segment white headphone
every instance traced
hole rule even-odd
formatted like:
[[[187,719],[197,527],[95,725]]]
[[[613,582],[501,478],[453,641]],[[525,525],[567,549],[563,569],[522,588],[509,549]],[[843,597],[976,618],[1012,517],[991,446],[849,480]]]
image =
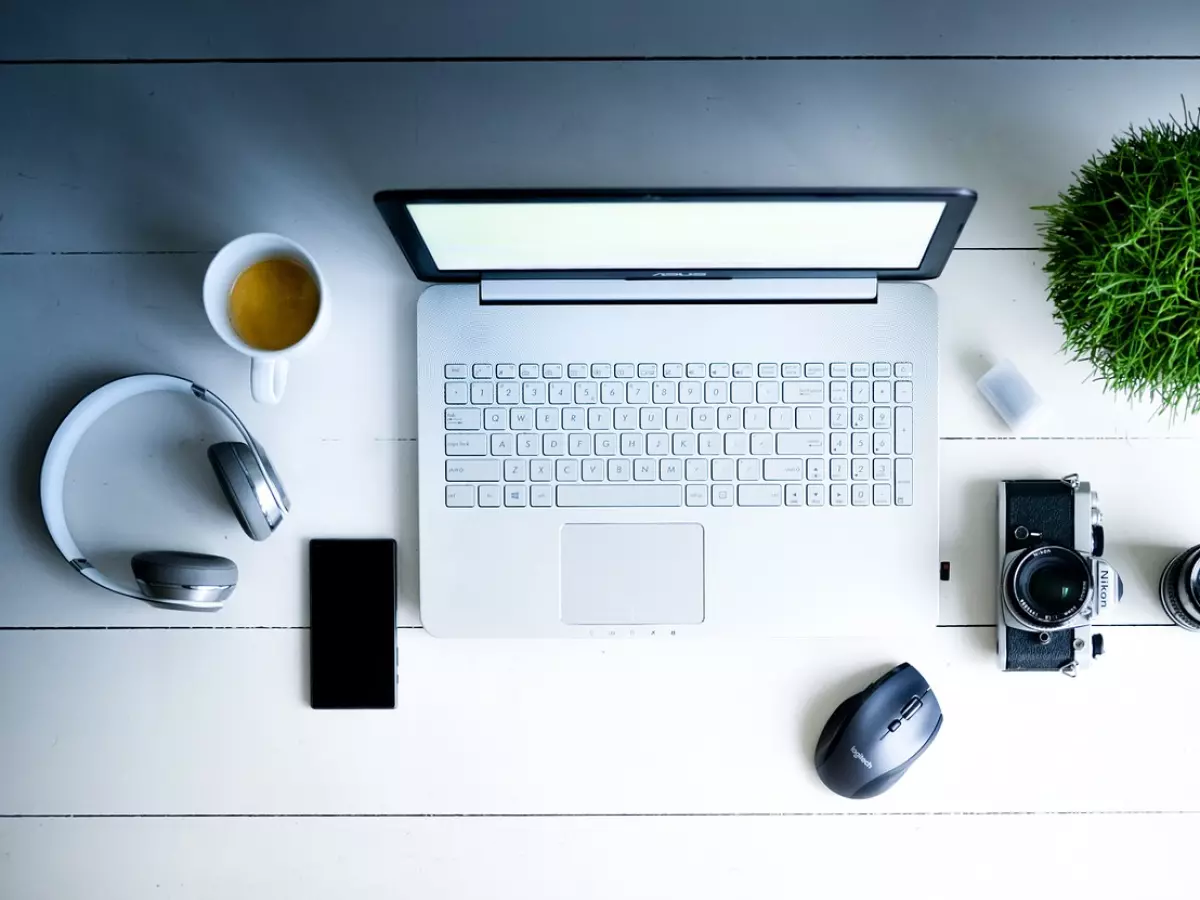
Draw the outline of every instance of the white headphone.
[[[148,551],[136,554],[130,562],[137,587],[127,586],[99,572],[84,556],[69,531],[65,515],[64,492],[67,469],[73,451],[92,424],[121,401],[146,393],[165,391],[191,395],[219,410],[239,433],[243,441],[215,443],[208,448],[208,457],[229,504],[246,534],[256,541],[266,540],[290,510],[290,501],[265,452],[226,403],[210,391],[186,379],[172,375],[144,374],[115,380],[85,397],[59,426],[47,450],[41,472],[41,504],[46,525],[58,550],[80,574],[104,589],[170,609],[219,610],[237,584],[237,567],[230,559],[206,554],[177,551]]]

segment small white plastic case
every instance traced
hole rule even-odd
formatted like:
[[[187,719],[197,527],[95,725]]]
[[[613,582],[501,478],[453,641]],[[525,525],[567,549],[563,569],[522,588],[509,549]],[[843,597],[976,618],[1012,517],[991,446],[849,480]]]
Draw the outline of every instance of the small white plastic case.
[[[1034,389],[1015,367],[1011,361],[1006,359],[993,366],[977,383],[977,387],[999,416],[1015,431],[1028,422],[1035,410],[1041,406],[1041,399]]]

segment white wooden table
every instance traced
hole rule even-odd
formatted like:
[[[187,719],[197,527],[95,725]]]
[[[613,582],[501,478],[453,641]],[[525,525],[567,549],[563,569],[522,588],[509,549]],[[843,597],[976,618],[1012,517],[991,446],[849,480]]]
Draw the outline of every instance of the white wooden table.
[[[1200,420],[1170,423],[1110,395],[1058,352],[1030,205],[1052,201],[1080,163],[1130,123],[1180,112],[1179,94],[1200,99],[1200,12],[1191,0],[899,4],[756,2],[429,2],[424,9],[381,1],[213,3],[182,11],[144,0],[101,5],[45,0],[0,10],[0,552],[0,898],[296,897],[789,897],[916,888],[938,897],[1078,894],[1195,896],[1187,871],[1200,818],[1200,707],[1195,686],[1200,640],[1166,624],[1154,587],[1165,561],[1200,538]],[[942,279],[942,557],[952,563],[937,629],[917,639],[642,642],[434,641],[418,627],[414,374],[415,282],[370,202],[377,188],[428,186],[777,185],[965,185],[981,200]],[[92,589],[55,555],[37,512],[40,455],[62,415],[91,387],[135,371],[176,371],[210,386],[237,407],[286,477],[297,511],[269,543],[252,545],[227,512],[204,458],[204,445],[227,436],[202,407],[169,397],[143,398],[118,409],[89,434],[71,467],[67,510],[89,556],[120,569],[134,550],[168,545],[231,555],[243,574],[231,606],[214,618],[165,612]],[[1001,675],[994,662],[994,481],[1070,472],[1087,476],[1099,491],[1126,596],[1106,632],[1109,654],[1083,678]],[[395,535],[400,545],[399,695],[395,712],[316,713],[307,707],[304,548],[310,537]],[[198,290],[211,253],[232,236],[275,229],[306,244],[326,269],[337,316],[322,349],[295,366],[284,404],[266,409],[249,401],[246,363],[208,331]],[[932,750],[892,792],[867,804],[843,801],[820,786],[809,762],[816,733],[839,700],[899,660],[913,661],[934,683],[948,720]],[[1015,440],[975,394],[974,379],[998,358],[1013,358],[1054,410],[1034,436]]]

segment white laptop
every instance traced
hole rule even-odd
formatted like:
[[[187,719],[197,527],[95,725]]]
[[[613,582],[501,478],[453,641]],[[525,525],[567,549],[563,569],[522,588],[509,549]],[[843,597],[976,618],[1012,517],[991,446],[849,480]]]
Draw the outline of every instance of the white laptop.
[[[424,627],[438,636],[648,637],[861,634],[936,624],[939,580],[937,295],[922,281],[939,275],[976,199],[971,191],[956,189],[384,192],[375,200],[425,290],[418,303],[420,603]]]

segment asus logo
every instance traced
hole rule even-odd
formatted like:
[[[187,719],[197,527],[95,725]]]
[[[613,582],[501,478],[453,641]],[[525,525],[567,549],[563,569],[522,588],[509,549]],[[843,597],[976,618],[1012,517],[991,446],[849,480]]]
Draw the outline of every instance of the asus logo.
[[[707,272],[656,272],[651,276],[657,278],[686,278],[707,277]]]

